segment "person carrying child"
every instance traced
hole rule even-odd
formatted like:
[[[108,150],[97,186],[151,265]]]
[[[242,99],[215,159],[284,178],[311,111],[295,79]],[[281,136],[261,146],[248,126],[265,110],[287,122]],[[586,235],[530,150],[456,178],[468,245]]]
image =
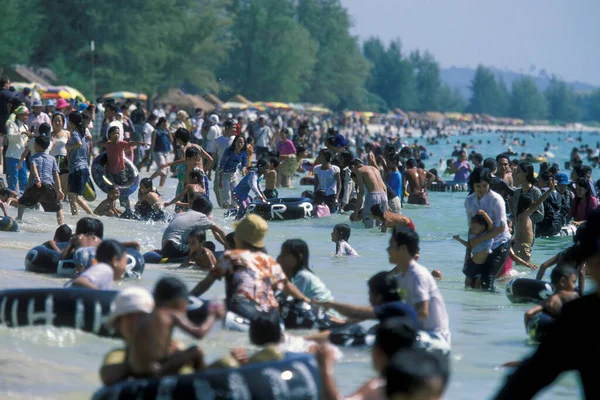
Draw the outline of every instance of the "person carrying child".
[[[143,220],[163,221],[167,218],[162,208],[164,203],[160,195],[154,186],[152,180],[148,178],[143,178],[140,182],[138,193],[138,202],[134,205],[135,214],[139,216]]]
[[[181,208],[190,208],[196,198],[200,196],[207,196],[204,183],[204,175],[202,171],[198,170],[195,170],[189,173],[189,182],[184,188],[174,199],[169,202],[164,202],[164,207],[168,207],[174,204]]]
[[[382,222],[381,228],[381,232],[386,233],[388,228],[403,227],[407,227],[413,230],[416,230],[415,226],[413,222],[409,217],[391,212],[387,211],[383,211],[381,205],[376,204],[371,207],[371,215],[374,219]]]
[[[185,268],[196,265],[196,269],[209,270],[216,265],[217,261],[212,251],[205,247],[206,243],[206,230],[201,228],[196,228],[188,234],[187,242],[190,253],[182,263],[179,268]]]
[[[223,307],[211,307],[206,321],[200,326],[194,324],[187,318],[188,298],[188,291],[186,285],[178,279],[173,277],[164,277],[157,282],[154,292],[155,308],[151,313],[141,316],[136,325],[131,341],[127,350],[127,361],[131,376],[140,377],[162,376],[176,374],[182,366],[189,364],[193,365],[195,371],[200,371],[206,368],[203,351],[197,346],[192,346],[187,349],[169,353],[168,349],[172,340],[173,328],[178,327],[197,339],[203,338],[208,332],[216,320],[222,318],[224,311]]]
[[[317,190],[314,195],[314,205],[315,203],[314,215],[318,218],[326,217],[331,215],[331,211],[328,205],[326,204],[327,198],[326,192],[323,190]]]
[[[338,224],[334,226],[331,236],[332,242],[336,243],[336,251],[335,256],[340,255],[357,256],[358,254],[348,242],[351,232],[351,227],[347,224]]]
[[[19,199],[18,220],[22,220],[25,208],[34,206],[40,202],[45,212],[55,212],[58,225],[64,224],[64,217],[60,201],[64,199],[64,194],[62,191],[58,165],[55,159],[44,151],[50,146],[50,139],[45,136],[38,136],[35,140],[34,146],[36,154],[31,157],[31,171],[29,185],[25,190],[22,197]]]
[[[485,264],[491,251],[493,239],[485,240],[470,248],[471,252],[471,257],[466,260],[463,268],[463,272],[465,276],[465,288],[481,288],[481,270]],[[484,235],[493,227],[493,223],[491,219],[485,211],[480,210],[472,217],[469,232],[469,241],[462,240],[459,235],[453,236],[453,239],[459,242],[468,248],[470,243],[475,239]]]
[[[116,185],[112,185],[108,187],[107,198],[100,203],[94,211],[94,214],[98,216],[119,217],[123,212],[118,209],[116,203],[120,196],[120,188]]]

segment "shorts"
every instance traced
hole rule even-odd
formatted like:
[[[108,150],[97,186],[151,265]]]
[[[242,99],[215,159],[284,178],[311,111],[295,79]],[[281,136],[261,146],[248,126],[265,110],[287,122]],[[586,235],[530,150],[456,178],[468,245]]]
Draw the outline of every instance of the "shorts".
[[[121,186],[126,184],[128,180],[127,174],[127,170],[122,170],[122,171],[116,174],[108,173],[106,174],[109,179],[114,185]]]
[[[157,168],[161,169],[161,165],[163,165],[167,163],[167,159],[169,154],[169,152],[154,152],[154,160],[156,164]]]
[[[45,212],[57,212],[63,209],[57,197],[57,193],[53,185],[43,183],[41,187],[33,186],[26,188],[21,198],[18,200],[20,205],[27,207],[31,207],[37,204],[41,204]]]
[[[429,205],[428,198],[428,193],[426,192],[424,188],[422,192],[412,193],[409,196],[407,201],[409,204],[422,205]]]
[[[86,186],[89,179],[89,171],[86,167],[86,169],[77,170],[73,172],[69,173],[67,181],[68,191],[69,193],[73,193],[82,196]]]
[[[517,242],[516,241],[513,245],[513,250],[517,256],[518,256],[524,260],[524,261],[529,262],[531,259],[531,255],[532,245],[527,243]]]
[[[469,258],[466,264],[463,268],[462,272],[467,278],[474,279],[481,276],[483,268],[484,268],[485,264],[475,264],[471,258]]]
[[[187,256],[189,254],[189,250],[186,249],[185,246],[176,243],[170,240],[163,243],[161,254],[163,258],[178,258]]]
[[[59,168],[59,175],[68,174],[68,161],[67,156],[57,155],[58,156],[54,156]]]
[[[380,222],[376,220],[371,218],[371,210],[372,206],[377,204],[380,205],[383,211],[387,211],[388,206],[388,202],[386,193],[382,192],[370,192],[365,195],[365,199],[363,208],[364,224],[367,229],[373,228],[375,225],[379,226]]]
[[[280,196],[278,196],[278,191],[275,189],[265,189],[263,193],[267,199],[276,199]]]

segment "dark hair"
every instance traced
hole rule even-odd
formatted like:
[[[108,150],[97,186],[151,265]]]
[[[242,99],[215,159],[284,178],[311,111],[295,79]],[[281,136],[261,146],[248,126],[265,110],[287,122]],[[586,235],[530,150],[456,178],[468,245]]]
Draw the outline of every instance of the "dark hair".
[[[472,158],[475,162],[476,159],[480,164],[483,160],[483,155],[480,153],[474,153],[472,154]]]
[[[206,241],[204,245],[204,248],[209,250],[214,254],[216,251],[216,246],[214,242],[210,241]]]
[[[150,114],[147,119],[147,122],[151,122],[157,120],[158,117],[154,114]]]
[[[343,165],[345,166],[349,166],[353,158],[353,154],[352,153],[348,151],[345,151],[339,154],[339,158]]]
[[[189,233],[188,238],[192,237],[200,242],[205,242],[206,240],[206,231],[204,228],[198,227],[196,228],[195,228]]]
[[[0,79],[0,88],[3,88],[9,81],[10,83],[10,78],[7,76],[1,76]]]
[[[590,173],[590,174],[592,173],[592,169],[591,167],[586,165],[587,166],[582,166],[581,169],[583,175],[580,177],[585,177],[585,174]]]
[[[204,175],[202,171],[200,170],[192,170],[194,171],[190,172],[188,176],[190,180],[194,179],[198,181],[200,183],[204,183],[204,178],[203,180]]]
[[[496,156],[496,162],[498,162],[502,159],[505,159],[510,162],[510,160],[508,156],[506,154],[502,153]]]
[[[200,155],[201,154],[200,150],[196,147],[194,146],[190,146],[192,147],[188,147],[185,152],[185,159],[189,159],[194,158]]]
[[[115,133],[119,134],[119,127],[115,125],[111,127],[110,127],[108,131],[108,132],[109,138],[111,134]]]
[[[60,117],[62,120],[62,124],[60,125],[64,126],[65,120],[65,116],[64,114],[60,112],[56,112],[52,117],[52,122],[54,122],[54,120],[56,117]]]
[[[68,242],[71,240],[72,236],[72,230],[68,225],[64,224],[58,227],[55,232],[54,237],[55,242],[60,243]]]
[[[51,132],[52,128],[50,125],[50,124],[43,122],[45,123],[40,124],[38,128],[38,132],[40,136],[48,136]]]
[[[282,331],[279,313],[276,311],[268,313],[264,312],[259,313],[250,321],[249,334],[250,342],[255,345],[262,346],[269,344],[279,343],[281,341]]]
[[[274,168],[277,168],[280,163],[277,157],[273,157],[269,160],[269,164],[273,165]]]
[[[471,221],[479,224],[483,226],[484,226],[486,231],[490,229],[490,225],[489,227],[488,222],[483,216],[479,214],[475,214],[472,218]]]
[[[140,186],[142,186],[152,188],[153,186],[153,182],[151,178],[144,178],[140,180]]]
[[[416,341],[418,328],[413,319],[406,317],[391,317],[383,320],[376,329],[375,345],[381,349],[388,358],[391,358],[400,349],[413,347]]]
[[[406,162],[406,168],[408,169],[413,168],[417,166],[417,163],[415,159],[413,158],[409,158]]]
[[[326,149],[322,151],[322,154],[323,158],[326,163],[330,163],[332,159],[332,154],[331,150]]]
[[[438,172],[436,168],[433,168],[428,171],[436,178],[438,178],[439,177]]]
[[[572,276],[577,274],[577,271],[572,267],[568,265],[558,265],[552,270],[551,275],[551,282],[554,286],[560,283],[561,278],[565,278],[568,279]]]
[[[396,276],[392,273],[387,271],[382,271],[372,276],[368,281],[369,292],[375,295],[379,295],[383,297],[383,302],[385,303],[402,300],[400,295],[398,291],[398,284]]]
[[[117,105],[111,100],[110,100],[106,102],[104,106],[106,110],[110,110],[111,111],[116,112],[118,109]]]
[[[213,205],[209,199],[205,196],[201,195],[196,197],[192,203],[192,210],[202,213],[208,216],[209,215],[211,214],[213,209]]]
[[[412,349],[402,349],[395,354],[385,371],[384,376],[386,380],[386,394],[387,398],[392,398],[397,394],[411,395],[417,393],[426,389],[433,379],[438,378],[442,380],[442,390],[444,390],[448,381],[450,372],[447,358],[439,352],[429,352],[423,349]]]
[[[591,191],[589,181],[585,178],[581,177],[580,176],[576,182],[576,185],[581,187],[585,189],[586,191],[586,197],[592,196],[592,192]]]
[[[519,163],[518,168],[522,170],[526,175],[526,179],[528,183],[532,184],[536,184],[536,179],[534,175],[534,168],[532,164],[527,162],[523,162]]]
[[[85,134],[85,128],[83,124],[83,118],[81,113],[77,112],[71,112],[68,116],[68,118],[69,122],[74,124],[77,130],[81,135]]]
[[[185,144],[189,143],[190,139],[190,134],[188,130],[184,128],[178,128],[175,132],[175,138]],[[196,147],[191,147],[194,148]],[[187,149],[186,152],[187,154]]]
[[[519,200],[517,206],[517,216],[524,212],[525,211],[533,204],[535,200],[531,193],[525,193],[527,194],[522,194],[519,198]]]
[[[103,240],[103,224],[101,220],[88,217],[83,217],[77,221],[75,235],[81,235],[79,234],[88,235],[94,235]]]
[[[235,124],[235,122],[231,119],[227,119],[224,123],[223,125],[225,128],[234,126]]]
[[[119,187],[120,186],[112,184],[114,185],[109,185],[107,188],[107,193],[114,191],[115,189],[119,189]]]
[[[35,146],[39,147],[43,151],[45,151],[50,145],[50,139],[46,136],[39,136],[35,138],[34,142]]]
[[[322,204],[326,202],[327,196],[325,191],[323,190],[317,190],[314,194],[314,202],[317,204]]]
[[[491,158],[486,158],[483,162],[482,166],[485,168],[490,169],[488,170],[492,171],[497,169],[497,163],[495,159]]]
[[[235,136],[229,148],[230,151],[233,152],[236,150],[236,145],[239,140],[244,140],[244,145],[242,149],[241,150],[242,152],[246,152],[247,150],[247,146],[246,141],[243,136],[239,135],[237,136]]]
[[[488,168],[475,168],[471,174],[470,173],[468,184],[471,188],[476,184],[481,182],[484,181],[490,184],[492,183],[492,179],[491,172]]]
[[[269,162],[264,158],[260,158],[257,162],[257,168],[259,168],[264,167],[269,165]]]
[[[298,155],[303,152],[307,150],[304,146],[296,146],[296,155]]]
[[[375,217],[379,217],[383,218],[384,212],[380,204],[375,204],[370,208],[371,214],[371,215]]]
[[[337,231],[339,234],[341,239],[346,241],[350,239],[349,238],[351,234],[351,229],[350,225],[343,223],[341,224],[336,224],[334,227],[334,231]]]
[[[225,241],[227,245],[230,249],[234,249],[236,248],[235,241],[235,232],[229,232],[225,237]]]
[[[187,299],[188,295],[188,290],[185,284],[179,279],[175,277],[162,277],[156,284],[154,290],[154,296],[155,302],[157,307],[164,305],[170,301],[177,299]]]
[[[545,170],[541,172],[540,172],[538,176],[538,179],[542,181],[547,182],[553,177],[553,175],[549,170]]]
[[[350,166],[352,167],[356,167],[362,165],[364,165],[363,161],[359,159],[355,158],[350,162]]]
[[[300,265],[300,269],[306,269],[312,272],[309,267],[309,248],[307,244],[304,240],[300,239],[289,239],[284,242],[281,247],[281,253],[288,253],[294,256],[298,261]]]
[[[105,263],[110,265],[114,257],[121,258],[126,254],[126,250],[122,244],[115,240],[108,239],[102,241],[99,245],[96,251],[96,258],[98,262]]]
[[[417,233],[413,230],[409,228],[401,227],[396,227],[392,235],[393,239],[396,243],[397,246],[407,245],[408,253],[412,256],[416,255],[419,251],[419,237]]]
[[[167,119],[164,117],[160,117],[157,122],[157,126],[162,125],[160,124],[165,124],[167,123]]]

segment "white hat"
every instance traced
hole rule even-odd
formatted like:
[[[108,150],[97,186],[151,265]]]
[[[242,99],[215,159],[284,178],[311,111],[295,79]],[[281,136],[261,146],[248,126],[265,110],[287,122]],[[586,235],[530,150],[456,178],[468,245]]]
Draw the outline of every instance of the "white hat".
[[[139,287],[128,287],[119,293],[114,300],[113,304],[112,311],[105,323],[108,327],[112,327],[116,319],[121,316],[132,313],[150,313],[153,311],[155,304],[152,294],[146,289]]]
[[[219,123],[219,119],[218,115],[214,114],[211,114],[209,118],[212,123],[217,124]]]

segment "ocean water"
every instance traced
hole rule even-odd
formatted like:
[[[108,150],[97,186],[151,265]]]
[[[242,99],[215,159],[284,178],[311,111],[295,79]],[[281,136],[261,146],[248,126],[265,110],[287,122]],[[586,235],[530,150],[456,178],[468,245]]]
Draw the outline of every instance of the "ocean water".
[[[412,218],[421,237],[421,263],[430,269],[439,269],[445,278],[439,283],[449,313],[452,336],[452,376],[446,395],[448,399],[486,399],[493,395],[509,371],[501,366],[505,362],[520,359],[535,349],[527,341],[522,317],[528,305],[511,305],[503,293],[505,281],[498,284],[497,294],[464,290],[461,269],[465,249],[451,238],[454,234],[466,235],[467,227],[463,204],[466,193],[430,193],[431,207],[407,206],[402,212]],[[121,345],[118,340],[99,338],[92,335],[67,329],[40,327],[11,329],[0,326],[0,398],[23,399],[87,399],[100,385],[98,370],[104,354],[110,349]],[[368,300],[366,281],[374,273],[391,268],[386,251],[389,235],[367,230],[354,223],[350,242],[359,253],[359,257],[335,257],[330,235],[334,224],[348,221],[345,215],[336,215],[329,218],[271,223],[266,241],[269,254],[277,256],[281,243],[288,238],[302,238],[310,245],[312,267],[333,292],[338,301],[367,305]],[[28,210],[19,233],[0,232],[0,288],[60,287],[67,279],[24,272],[24,258],[27,250],[51,238],[56,225],[53,215]],[[103,218],[106,238],[141,241],[144,252],[158,247],[165,224],[118,220]],[[374,374],[370,362],[370,352],[365,349],[343,349],[344,358],[336,367],[336,378],[343,394],[349,394]],[[494,156],[505,149],[495,134],[451,138],[451,142],[427,147],[434,155],[426,163],[428,168],[438,167],[439,159],[448,157],[457,141],[474,141],[476,150],[487,156]],[[542,153],[547,140],[553,145],[554,161],[563,166],[575,144],[567,142],[568,134],[547,134],[534,137],[522,134],[515,137],[527,140],[528,148],[514,147],[516,152]],[[200,342],[210,360],[225,354],[233,346],[249,344],[245,334],[221,331],[216,325],[210,334]],[[205,275],[199,271],[174,271],[174,265],[148,265],[142,280],[122,282],[117,288],[135,285],[151,288],[160,276],[170,274],[180,277],[191,287]],[[579,398],[578,380],[574,374],[566,374],[539,399]],[[536,239],[532,260],[538,265],[571,243],[571,238]],[[214,220],[230,232],[232,221],[224,218],[222,210],[215,209]],[[207,298],[224,298],[224,287],[218,282],[207,294]],[[176,180],[170,179],[162,194],[164,199],[172,199]],[[297,185],[294,189],[280,189],[280,196],[297,196],[305,188]],[[585,134],[582,141],[595,147],[599,137],[593,134]],[[516,266],[519,276],[534,276],[528,269]],[[77,219],[67,214],[66,222],[74,227]],[[16,215],[16,209],[11,209],[11,215]]]

